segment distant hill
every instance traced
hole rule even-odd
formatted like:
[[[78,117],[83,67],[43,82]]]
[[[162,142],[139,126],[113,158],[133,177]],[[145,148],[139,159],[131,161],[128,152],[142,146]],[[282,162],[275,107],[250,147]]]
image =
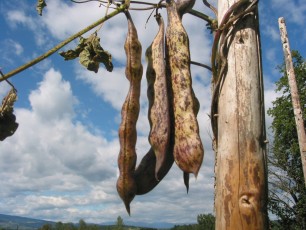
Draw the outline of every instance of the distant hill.
[[[0,229],[11,230],[37,230],[37,229],[45,224],[55,224],[55,222],[48,221],[36,219],[29,218],[23,217],[15,216],[0,214]]]
[[[155,223],[136,222],[126,221],[124,219],[124,224],[130,226],[134,226],[148,228],[165,229],[169,229],[175,226],[173,225],[175,224],[163,222]]]
[[[46,224],[56,225],[56,222],[42,220],[24,217],[14,216],[10,215],[0,214],[0,229],[11,230],[36,230]],[[134,226],[146,228],[167,229],[171,229],[174,225],[175,224],[165,223],[151,223],[135,222],[125,221],[124,219],[124,224],[128,226]],[[110,226],[114,225],[115,221],[113,222],[107,222],[98,224],[96,225],[105,226]]]

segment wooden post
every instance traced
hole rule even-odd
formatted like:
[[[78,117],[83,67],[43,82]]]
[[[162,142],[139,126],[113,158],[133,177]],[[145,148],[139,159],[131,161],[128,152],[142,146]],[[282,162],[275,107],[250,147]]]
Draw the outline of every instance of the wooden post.
[[[245,14],[241,20],[229,27],[232,31],[226,40],[224,45],[227,55],[226,61],[227,66],[219,92],[218,109],[218,114],[211,114],[217,118],[218,130],[217,139],[217,151],[215,209],[216,215],[216,230],[238,230],[243,229],[247,230],[264,229],[268,229],[267,202],[267,183],[265,149],[266,141],[265,130],[263,87],[260,45],[259,36],[259,27],[257,11],[257,6],[255,3],[255,10]],[[224,16],[228,14],[228,10],[239,0],[218,0],[218,20],[219,26]],[[238,11],[249,5],[255,0],[249,0],[242,8],[241,6],[236,9]]]
[[[302,164],[305,183],[306,187],[306,137],[302,111],[301,109],[299,96],[294,69],[290,48],[288,36],[284,17],[280,17],[278,20],[282,43],[287,73],[289,86],[291,94],[292,102],[293,107],[298,137],[299,146],[300,150]]]

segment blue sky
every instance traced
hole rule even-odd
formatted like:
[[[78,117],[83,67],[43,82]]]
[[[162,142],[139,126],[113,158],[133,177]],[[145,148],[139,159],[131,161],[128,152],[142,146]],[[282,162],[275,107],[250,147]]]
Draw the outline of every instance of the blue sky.
[[[115,186],[118,174],[117,165],[117,157],[119,150],[117,132],[120,121],[120,110],[128,89],[128,83],[124,74],[125,55],[123,45],[126,33],[126,18],[121,14],[105,23],[99,32],[102,47],[112,53],[115,66],[113,72],[108,72],[101,66],[97,74],[86,71],[76,60],[67,62],[57,53],[44,61],[10,79],[18,91],[18,99],[16,103],[15,112],[19,128],[13,136],[0,143],[0,213],[38,218],[57,221],[77,221],[82,217],[85,221],[98,223],[115,220],[119,215],[127,221],[187,223],[196,222],[197,214],[213,212],[213,173],[214,157],[211,148],[211,130],[208,116],[210,105],[210,72],[202,68],[192,66],[194,90],[201,103],[201,107],[198,117],[201,135],[205,150],[204,162],[197,178],[191,177],[189,194],[187,196],[183,181],[182,174],[175,164],[161,183],[151,193],[135,198],[131,205],[131,218],[127,215],[124,206],[117,193]],[[37,14],[35,8],[36,1],[20,0],[1,0],[0,5],[0,65],[4,73],[8,72],[43,53],[71,35],[105,15],[105,8],[94,2],[83,4],[73,4],[68,0],[48,0],[42,18]],[[276,66],[282,63],[283,57],[277,19],[285,16],[291,48],[299,50],[303,57],[306,57],[306,4],[304,0],[268,0],[260,1],[259,8],[266,108],[271,107],[271,101],[277,96],[274,90],[274,83],[280,76]],[[190,15],[185,15],[183,22],[189,34],[192,60],[209,65],[212,37],[206,29],[206,23]],[[141,110],[137,126],[138,132],[137,152],[139,161],[149,148],[147,137],[149,130],[149,124],[147,120],[146,81],[144,76],[142,81]],[[131,11],[132,16],[135,22],[144,52],[157,32],[157,26],[152,17],[145,26],[149,11]],[[195,8],[202,12],[213,16],[201,1],[197,1]],[[0,88],[1,99],[8,92],[9,86],[1,81]],[[66,50],[77,45],[76,40],[62,50]],[[272,120],[267,116],[267,127]],[[146,63],[143,54],[143,63],[146,68]],[[165,17],[165,10],[160,11]]]

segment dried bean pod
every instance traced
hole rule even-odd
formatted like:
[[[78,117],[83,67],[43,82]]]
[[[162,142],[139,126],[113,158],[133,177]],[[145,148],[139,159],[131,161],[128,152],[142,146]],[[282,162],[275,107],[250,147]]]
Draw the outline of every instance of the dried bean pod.
[[[198,114],[200,108],[200,104],[199,101],[195,95],[193,89],[192,91],[194,103],[193,110],[196,115]],[[189,188],[189,173],[185,172],[183,172],[183,175],[184,183],[188,194]]]
[[[148,96],[154,98],[149,98],[149,103],[152,99],[152,105],[149,105],[149,119],[151,126],[149,137],[149,141],[155,153],[156,157],[156,170],[155,168],[156,179],[158,179],[157,175],[161,167],[166,159],[166,156],[169,144],[170,132],[170,126],[169,107],[166,77],[166,73],[164,57],[164,22],[161,16],[157,14],[156,19],[159,25],[159,30],[150,47],[148,48],[147,57],[149,61],[148,66],[147,72],[148,86]],[[152,90],[151,87],[152,82],[153,84],[153,95],[149,95]]]
[[[165,67],[164,58],[164,23],[161,17],[157,16],[157,21],[159,25],[159,30],[151,45],[150,45],[146,51],[146,57],[148,61],[146,76],[147,76],[148,86],[147,94],[149,103],[149,120],[151,129],[150,131],[149,140],[152,147],[146,155],[145,155],[135,171],[135,178],[137,186],[137,195],[142,195],[152,190],[164,177],[168,172],[173,164],[174,160],[172,152],[173,150],[173,144],[170,144],[170,134],[171,130],[170,125],[168,95],[168,90]]]
[[[174,118],[175,128],[174,153],[174,158],[177,165],[186,173],[193,173],[196,177],[203,161],[204,151],[201,139],[199,133],[199,128],[195,113],[196,103],[192,88],[192,82],[190,70],[190,60],[189,41],[187,33],[183,26],[180,18],[177,12],[176,5],[173,0],[167,0],[166,5],[168,17],[168,23],[166,33],[166,58],[170,73],[171,78],[172,98]]]
[[[135,180],[137,187],[136,195],[141,195],[145,194],[149,192],[156,187],[169,171],[173,164],[174,160],[171,150],[170,149],[167,155],[166,153],[166,158],[157,175],[158,179],[160,180],[157,180],[155,175],[156,157],[152,147],[150,149],[147,154],[143,157],[140,163],[137,167],[135,171]]]
[[[127,212],[130,214],[130,203],[133,199],[137,190],[134,174],[137,157],[135,148],[137,139],[136,123],[138,119],[140,106],[139,104],[140,92],[140,86],[143,68],[141,62],[141,56],[142,48],[137,36],[137,32],[130,15],[127,11],[126,15],[128,22],[128,31],[126,40],[124,46],[127,58],[127,61],[125,73],[127,78],[130,82],[129,91],[121,111],[122,119],[119,129],[120,152],[118,158],[118,163],[120,175],[117,181],[117,190],[126,207]]]
[[[177,0],[176,4],[177,6],[177,11],[180,18],[182,20],[183,15],[189,12],[193,7],[195,3],[195,0]],[[188,194],[189,188],[189,173],[185,172],[183,173],[184,183]],[[192,91],[194,99],[194,113],[197,114],[198,114],[199,108],[200,107],[198,99],[196,98],[194,93],[192,89]]]

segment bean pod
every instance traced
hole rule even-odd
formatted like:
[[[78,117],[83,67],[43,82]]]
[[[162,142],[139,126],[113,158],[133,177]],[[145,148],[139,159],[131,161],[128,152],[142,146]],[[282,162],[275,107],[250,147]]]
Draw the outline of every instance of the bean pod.
[[[199,128],[195,111],[197,101],[196,100],[192,88],[192,82],[190,68],[190,62],[189,39],[187,33],[182,24],[176,8],[176,3],[172,0],[167,0],[166,5],[168,17],[168,23],[166,33],[166,58],[171,84],[174,121],[175,125],[174,146],[174,158],[177,165],[186,173],[193,173],[196,177],[203,161],[204,151],[201,139],[199,133]]]
[[[143,70],[141,62],[141,56],[142,48],[138,38],[137,31],[128,11],[125,12],[128,22],[128,31],[124,47],[127,59],[125,74],[130,83],[128,94],[123,105],[121,113],[122,119],[119,129],[120,152],[118,157],[119,175],[117,182],[117,190],[126,207],[127,212],[130,214],[130,204],[135,196],[137,189],[134,176],[137,157],[135,148],[137,139],[136,123],[138,119],[140,106],[139,102],[140,94],[140,87]]]
[[[167,174],[174,162],[172,151],[173,144],[170,144],[170,134],[171,130],[170,125],[168,93],[164,56],[164,22],[160,15],[156,15],[156,19],[159,25],[159,30],[151,45],[150,45],[146,51],[146,56],[148,63],[146,74],[147,78],[148,86],[147,94],[149,103],[149,109],[148,114],[151,130],[150,129],[149,141],[151,145],[151,149],[149,151],[144,157],[137,168],[135,174],[138,195],[144,194],[152,190],[164,177]]]
[[[161,16],[157,14],[156,19],[159,25],[159,30],[151,45],[147,51],[148,67],[147,71],[148,89],[148,96],[150,95],[150,91],[152,91],[153,98],[149,99],[149,101],[152,101],[152,105],[149,105],[149,119],[151,126],[149,137],[149,141],[155,153],[156,157],[156,167],[155,172],[157,180],[158,179],[157,175],[166,158],[167,151],[169,146],[170,130],[170,126],[169,107],[166,77],[166,73],[164,57],[164,22]],[[149,86],[153,83],[153,87]]]

